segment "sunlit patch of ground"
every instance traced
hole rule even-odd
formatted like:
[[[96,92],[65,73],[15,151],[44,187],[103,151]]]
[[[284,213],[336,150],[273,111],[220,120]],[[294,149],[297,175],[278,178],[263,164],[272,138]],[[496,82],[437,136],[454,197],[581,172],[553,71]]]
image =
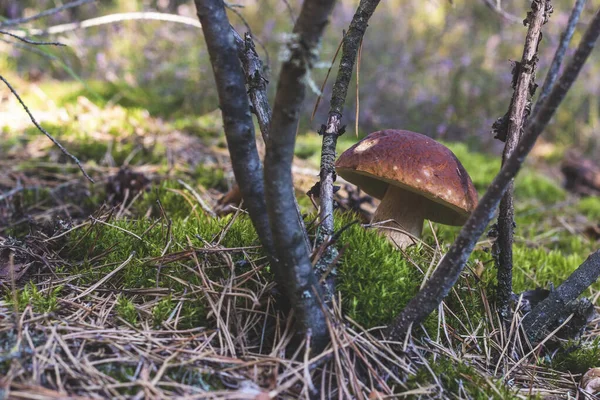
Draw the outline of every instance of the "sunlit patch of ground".
[[[459,228],[426,224],[424,242],[402,253],[395,250],[373,230],[351,223],[361,215],[366,221],[377,202],[358,202],[362,195],[344,184],[338,199],[343,207],[363,214],[338,214],[337,229],[346,227],[337,244],[341,251],[336,304],[331,326],[333,345],[321,355],[289,352],[290,344],[303,344],[302,338],[293,337],[290,321],[275,309],[279,294],[272,282],[270,270],[247,216],[234,205],[229,215],[214,217],[219,199],[234,185],[218,112],[173,120],[154,117],[141,109],[95,103],[80,95],[67,102],[53,99],[38,86],[16,80],[39,121],[81,161],[96,183],[88,183],[74,164],[33,128],[15,98],[5,97],[0,141],[0,327],[0,390],[16,398],[29,394],[52,399],[68,395],[89,398],[158,398],[186,395],[195,398],[300,398],[320,390],[324,398],[381,398],[404,395],[426,398],[501,398],[575,394],[580,375],[596,363],[598,354],[597,319],[576,339],[551,338],[533,352],[515,329],[501,327],[492,306],[494,271],[491,253],[492,238],[482,237],[462,277],[442,308],[415,330],[407,345],[382,341],[381,332],[418,289],[425,275],[443,257]],[[579,199],[567,194],[553,176],[539,170],[536,162],[525,169],[516,182],[517,222],[515,252],[515,291],[558,285],[599,245],[590,228],[600,215],[600,199]],[[311,202],[304,194],[317,179],[320,138],[314,132],[299,136],[294,168],[299,198],[312,239],[316,229]],[[481,194],[499,169],[499,158],[474,151],[464,144],[447,143],[466,167]],[[341,139],[340,152],[356,140],[349,135]],[[584,294],[597,301],[597,284]]]

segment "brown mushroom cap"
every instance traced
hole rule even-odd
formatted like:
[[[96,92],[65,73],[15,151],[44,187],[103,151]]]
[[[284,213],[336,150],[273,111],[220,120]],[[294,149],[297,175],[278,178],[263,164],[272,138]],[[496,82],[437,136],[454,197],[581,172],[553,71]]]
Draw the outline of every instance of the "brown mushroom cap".
[[[424,135],[408,131],[390,129],[372,133],[344,152],[336,162],[336,172],[346,180],[355,184],[371,196],[382,199],[386,192],[388,185],[394,185],[422,195],[427,208],[427,219],[449,225],[463,225],[478,202],[477,193],[467,172],[453,153],[443,145]]]

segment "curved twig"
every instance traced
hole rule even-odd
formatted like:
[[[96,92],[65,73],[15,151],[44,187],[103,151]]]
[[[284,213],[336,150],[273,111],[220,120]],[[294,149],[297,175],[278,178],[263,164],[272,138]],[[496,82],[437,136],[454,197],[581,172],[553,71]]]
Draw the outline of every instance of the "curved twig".
[[[5,84],[17,99],[26,112],[37,129],[45,135],[68,157],[76,164],[83,174],[90,182],[94,183],[94,181],[88,174],[85,170],[79,159],[70,153],[63,147],[61,143],[57,140],[40,125],[32,114],[29,109],[15,90],[12,86],[4,77],[0,75],[0,80],[5,83]]]
[[[19,25],[23,24],[39,19],[53,15],[68,9],[80,6],[84,4],[96,1],[97,0],[78,0],[70,3],[65,4],[61,6],[50,9],[44,11],[29,17],[17,19],[7,20],[0,23],[0,28]]]

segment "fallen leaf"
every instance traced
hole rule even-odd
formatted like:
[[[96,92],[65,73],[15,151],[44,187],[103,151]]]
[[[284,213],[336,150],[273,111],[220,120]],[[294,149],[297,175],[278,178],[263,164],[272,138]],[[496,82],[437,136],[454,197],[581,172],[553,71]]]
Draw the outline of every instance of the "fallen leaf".
[[[600,368],[592,368],[585,373],[582,378],[580,382],[580,388],[581,390],[590,394],[594,394],[600,391]]]

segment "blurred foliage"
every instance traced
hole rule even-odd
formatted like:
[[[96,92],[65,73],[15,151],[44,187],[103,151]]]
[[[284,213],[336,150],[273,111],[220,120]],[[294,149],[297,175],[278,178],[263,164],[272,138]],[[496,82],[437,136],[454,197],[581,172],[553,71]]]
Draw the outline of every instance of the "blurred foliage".
[[[360,134],[383,128],[394,127],[414,130],[431,136],[498,148],[502,144],[493,141],[489,133],[492,122],[506,111],[512,92],[510,85],[512,61],[520,59],[526,29],[522,24],[508,21],[479,1],[475,2],[436,0],[394,0],[381,3],[371,22],[364,41],[361,63],[360,112]],[[217,102],[208,56],[200,32],[194,27],[155,21],[126,21],[67,33],[58,38],[68,43],[69,48],[45,48],[46,52],[60,59],[86,81],[103,81],[103,85],[89,84],[81,91],[100,102],[111,101],[125,106],[144,107],[153,114],[165,116],[200,114],[213,110]],[[597,94],[600,88],[598,55],[594,54],[545,135],[563,145],[575,144],[589,152],[597,151],[597,139],[594,134],[599,122]],[[292,25],[292,16],[298,16],[301,1],[253,0],[236,9],[252,30],[259,44],[258,49],[270,68],[270,93],[274,92],[279,65],[278,54]],[[35,22],[35,26],[53,25],[112,13],[142,10],[172,12],[195,18],[194,2],[181,0],[134,1],[112,0],[84,6]],[[49,73],[54,79],[73,80],[63,65],[27,48],[3,45],[5,51],[0,59],[3,70],[16,69],[21,76]],[[567,0],[556,0],[550,23],[544,27],[544,39],[540,45],[538,83],[542,81],[573,3]],[[338,3],[322,46],[321,58],[325,63],[331,61],[343,30],[352,18],[357,2],[345,0]],[[313,93],[307,100],[300,131],[318,128],[325,119],[328,102],[323,100],[314,121],[307,120],[317,95]],[[501,2],[502,7],[518,20],[525,17],[530,2]],[[18,8],[28,14],[50,7],[55,2],[19,0]],[[350,87],[344,123],[354,127],[355,87]],[[325,68],[313,70],[311,78],[320,86],[326,72]],[[248,29],[237,15],[230,13],[231,21],[241,33]],[[593,4],[588,4],[582,16],[581,29],[592,15]],[[335,75],[334,71],[325,90],[326,101]],[[574,44],[580,40],[583,28],[575,33]]]

